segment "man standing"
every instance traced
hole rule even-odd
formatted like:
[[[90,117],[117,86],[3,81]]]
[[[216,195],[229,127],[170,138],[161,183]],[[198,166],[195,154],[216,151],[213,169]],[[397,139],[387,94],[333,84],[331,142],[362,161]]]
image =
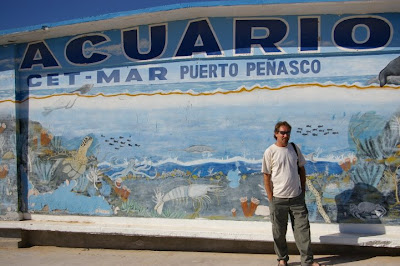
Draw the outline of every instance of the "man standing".
[[[319,264],[313,260],[313,254],[311,249],[310,226],[308,218],[308,212],[305,202],[305,193],[306,175],[304,166],[306,162],[304,157],[299,149],[294,150],[294,145],[289,143],[291,127],[286,121],[278,122],[275,126],[274,137],[277,141],[265,150],[262,165],[262,171],[264,175],[264,183],[270,204],[270,215],[274,240],[274,248],[278,257],[279,265],[286,265],[289,259],[286,238],[288,219],[289,215],[294,235],[296,244],[301,256],[301,265],[310,265],[317,266]]]

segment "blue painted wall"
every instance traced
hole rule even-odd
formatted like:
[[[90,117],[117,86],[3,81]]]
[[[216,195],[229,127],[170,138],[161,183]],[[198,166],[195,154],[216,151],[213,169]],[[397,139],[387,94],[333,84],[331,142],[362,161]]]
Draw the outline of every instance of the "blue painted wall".
[[[45,40],[1,48],[3,62],[16,60],[13,67],[2,64],[1,82],[8,82],[0,106],[14,103],[18,111],[11,121],[19,120],[20,170],[22,211],[32,213],[141,217],[198,218],[232,220],[268,220],[268,203],[262,183],[261,160],[264,151],[273,141],[273,127],[277,121],[286,120],[293,125],[292,140],[299,145],[307,158],[307,202],[312,222],[333,223],[372,223],[399,224],[399,107],[398,103],[400,66],[399,55],[400,38],[395,29],[400,23],[398,13],[365,15],[336,15],[197,18],[193,20],[182,20]],[[2,178],[1,182],[16,182],[16,175]]]

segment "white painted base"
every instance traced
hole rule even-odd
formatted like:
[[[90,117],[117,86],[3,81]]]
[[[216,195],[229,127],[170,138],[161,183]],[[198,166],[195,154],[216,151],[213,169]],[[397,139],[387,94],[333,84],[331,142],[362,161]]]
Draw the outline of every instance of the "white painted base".
[[[38,215],[34,214],[24,214],[24,221],[0,221],[0,229],[15,229],[68,232],[73,233],[106,234],[117,234],[129,236],[141,236],[199,238],[226,240],[259,241],[273,242],[270,222],[239,221],[191,219],[132,218],[122,217],[65,216]],[[318,224],[312,223],[311,228],[312,242],[319,244],[330,244],[360,246],[381,247],[400,248],[400,230],[399,226],[391,226],[364,224]],[[288,242],[294,242],[293,232],[289,228],[287,236]]]

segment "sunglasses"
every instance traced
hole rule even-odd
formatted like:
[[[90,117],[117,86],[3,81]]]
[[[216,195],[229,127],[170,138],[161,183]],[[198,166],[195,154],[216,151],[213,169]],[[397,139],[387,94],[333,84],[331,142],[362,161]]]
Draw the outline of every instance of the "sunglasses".
[[[281,135],[286,135],[284,134],[289,135],[291,134],[291,131],[278,131]]]

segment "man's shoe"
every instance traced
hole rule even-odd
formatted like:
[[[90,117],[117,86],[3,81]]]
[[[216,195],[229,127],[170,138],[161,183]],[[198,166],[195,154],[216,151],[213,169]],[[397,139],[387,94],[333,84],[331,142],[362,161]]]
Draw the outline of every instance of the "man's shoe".
[[[287,266],[288,265],[287,262],[288,261],[282,260],[281,259],[278,263],[278,266]]]

